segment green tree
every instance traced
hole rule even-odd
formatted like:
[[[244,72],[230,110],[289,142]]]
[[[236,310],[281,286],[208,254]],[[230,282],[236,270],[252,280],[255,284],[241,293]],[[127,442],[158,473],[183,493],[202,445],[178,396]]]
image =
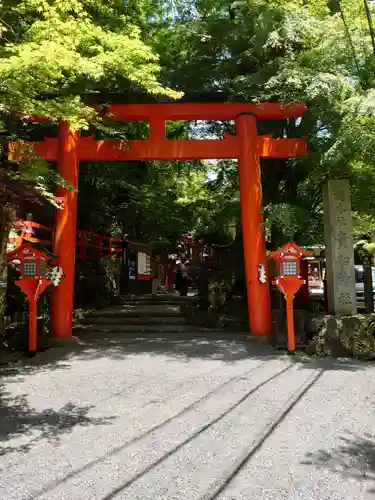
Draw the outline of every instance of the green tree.
[[[160,68],[157,55],[142,39],[142,28],[152,4],[148,2],[113,2],[86,0],[3,0],[0,4],[0,90],[1,94],[0,113],[0,131],[3,145],[9,140],[16,140],[25,136],[20,117],[27,115],[46,116],[54,122],[67,119],[75,128],[86,129],[94,122],[101,122],[98,112],[92,105],[92,96],[103,91],[127,93],[135,92],[153,95],[178,96],[175,92],[161,85],[158,79]],[[3,155],[1,167],[0,242],[0,277],[4,278],[6,270],[5,248],[14,213],[17,209],[17,199],[9,186],[12,179],[26,180],[50,201],[53,184],[63,182],[46,163],[33,156],[21,164],[10,164]],[[0,317],[3,312],[3,298],[0,302]]]
[[[363,2],[315,0],[311,1],[271,0],[229,1],[195,0],[183,4],[171,2],[177,13],[155,31],[154,44],[161,56],[164,83],[185,92],[218,91],[234,100],[305,101],[308,105],[309,112],[302,121],[259,124],[259,133],[272,133],[274,137],[292,137],[309,136],[309,157],[284,161],[263,162],[263,192],[268,231],[274,246],[292,237],[303,243],[317,242],[322,239],[322,218],[321,185],[327,177],[350,177],[353,183],[353,204],[359,214],[372,210],[373,174],[373,92],[374,56],[372,35]],[[368,4],[372,16],[373,7]]]
[[[145,137],[145,130],[105,123],[99,116],[93,102],[103,102],[119,93],[125,101],[151,100],[158,96],[178,97],[170,88],[193,94],[195,99],[207,99],[205,92],[212,93],[215,99],[262,101],[306,101],[309,111],[303,119],[259,124],[259,134],[271,133],[275,137],[309,137],[309,156],[288,161],[264,161],[262,165],[264,206],[269,244],[273,247],[292,237],[302,243],[319,242],[322,238],[321,185],[327,177],[350,177],[353,185],[353,206],[360,220],[375,218],[374,192],[374,51],[372,23],[373,7],[369,3],[346,0],[197,0],[181,1],[131,0],[125,2],[97,0],[6,0],[1,3],[0,82],[2,97],[0,116],[5,140],[32,133],[32,127],[19,127],[18,115],[45,115],[55,122],[65,118],[75,126],[101,137],[111,136],[127,139],[136,133],[138,138]],[[94,164],[82,165],[79,223],[87,229],[121,231],[156,242],[171,241],[183,230],[204,234],[209,241],[227,244],[241,238],[238,181],[235,162],[220,161],[214,166],[198,162],[170,162]],[[49,166],[32,157],[27,163],[12,168],[4,162],[3,175],[25,179],[47,193],[58,179]],[[199,132],[199,126],[176,123],[168,132],[175,138]],[[233,123],[209,123],[205,131],[219,135],[233,132]],[[216,170],[217,177],[207,181],[208,170]]]

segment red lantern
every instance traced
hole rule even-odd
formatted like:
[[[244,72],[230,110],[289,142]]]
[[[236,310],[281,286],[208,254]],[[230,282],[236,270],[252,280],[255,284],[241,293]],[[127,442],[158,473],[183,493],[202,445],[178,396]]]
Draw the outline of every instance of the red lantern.
[[[35,248],[30,242],[22,241],[21,245],[7,255],[8,261],[15,264],[19,262],[20,278],[16,281],[16,285],[19,286],[26,296],[29,303],[29,351],[35,353],[37,349],[37,304],[39,297],[49,285],[53,283],[48,274],[46,277],[47,265],[51,257],[44,252]]]
[[[294,313],[293,300],[296,293],[305,282],[301,275],[301,260],[313,254],[305,251],[295,243],[291,242],[286,244],[280,249],[270,254],[270,257],[277,261],[277,265],[276,278],[274,282],[283,294],[286,300],[287,312],[288,349],[291,353],[295,351]]]

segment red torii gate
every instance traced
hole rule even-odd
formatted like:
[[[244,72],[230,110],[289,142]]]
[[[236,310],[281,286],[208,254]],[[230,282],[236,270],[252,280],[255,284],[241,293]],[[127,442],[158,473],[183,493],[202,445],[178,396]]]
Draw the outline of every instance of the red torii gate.
[[[72,129],[66,121],[60,122],[58,138],[47,138],[43,141],[30,143],[38,155],[49,161],[56,161],[59,174],[72,186],[78,190],[79,161],[175,160],[210,159],[238,159],[239,167],[241,208],[248,303],[251,334],[267,336],[271,334],[271,310],[268,280],[260,279],[259,266],[266,268],[266,253],[262,213],[262,195],[260,158],[287,158],[307,153],[306,139],[273,139],[269,136],[257,136],[257,120],[295,119],[304,115],[307,106],[300,104],[266,103],[189,103],[175,102],[159,104],[112,104],[106,110],[108,117],[116,121],[149,121],[150,135],[148,140],[96,140],[92,137],[80,137],[79,131]],[[60,188],[57,195],[64,198],[63,209],[56,212],[53,242],[53,253],[59,257],[59,264],[64,270],[66,277],[53,291],[51,320],[53,334],[60,338],[69,338],[72,334],[72,323],[75,267],[77,202],[77,192]],[[166,124],[166,120],[236,120],[236,136],[226,136],[221,140],[166,140]],[[15,159],[20,156],[20,143],[13,143],[8,146]],[[38,118],[34,121],[44,121]]]

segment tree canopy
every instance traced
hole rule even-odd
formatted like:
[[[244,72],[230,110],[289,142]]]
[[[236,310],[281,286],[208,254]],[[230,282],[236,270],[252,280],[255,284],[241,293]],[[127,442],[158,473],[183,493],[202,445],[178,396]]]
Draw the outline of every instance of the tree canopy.
[[[366,2],[338,1],[237,1],[233,2],[204,0],[174,4],[178,13],[156,30],[156,46],[161,56],[164,83],[185,92],[218,90],[234,100],[302,101],[307,103],[309,111],[306,117],[299,122],[260,124],[260,132],[272,133],[276,137],[289,137],[308,136],[310,153],[307,158],[263,164],[263,178],[265,213],[274,245],[286,238],[296,238],[301,242],[322,240],[321,185],[327,177],[348,177],[352,179],[354,208],[361,213],[373,213],[373,157],[373,100],[374,49],[371,26],[366,13],[366,4],[372,18],[373,6]]]
[[[162,86],[157,78],[160,68],[157,55],[150,46],[142,41],[141,34],[142,16],[130,5],[124,5],[120,2],[109,2],[65,0],[52,1],[40,0],[26,0],[18,1],[6,0],[0,3],[0,90],[1,94],[0,113],[0,128],[4,142],[17,138],[25,132],[19,121],[24,116],[44,116],[55,122],[66,119],[76,128],[87,129],[92,122],[101,121],[87,97],[103,90],[126,93],[131,91],[176,97],[177,93]],[[50,199],[51,183],[62,183],[61,179],[42,161],[35,158],[16,167],[7,163],[2,170],[3,182],[14,177],[37,183],[40,192]],[[9,191],[3,186],[3,195],[9,195]]]
[[[308,114],[301,120],[259,123],[259,133],[270,133],[275,137],[308,137],[310,154],[306,157],[283,161],[264,161],[262,167],[265,214],[269,244],[274,247],[290,237],[302,243],[319,243],[322,239],[322,212],[321,185],[327,177],[349,177],[352,181],[353,206],[362,226],[370,228],[375,214],[374,196],[374,74],[375,54],[372,24],[374,12],[373,2],[344,0],[159,0],[102,1],[98,0],[4,0],[0,5],[0,85],[2,97],[0,111],[4,139],[22,137],[26,130],[19,127],[19,116],[44,115],[55,121],[66,118],[76,127],[98,134],[128,138],[135,133],[140,139],[148,133],[133,126],[120,127],[103,122],[92,103],[117,98],[126,102],[180,97],[184,94],[198,100],[209,99],[263,101],[302,101],[308,104]],[[238,182],[235,161],[219,161],[213,164],[198,162],[152,162],[148,164],[90,164],[82,166],[79,223],[86,227],[98,224],[103,228],[126,232],[155,241],[171,241],[180,231],[194,231],[220,243],[228,243],[238,236],[240,225]],[[2,173],[44,185],[46,194],[52,190],[52,182],[62,182],[51,167],[34,159],[26,164],[10,168],[6,162]],[[174,138],[196,134],[201,124],[174,123],[168,131]],[[206,123],[205,130],[210,134],[233,133],[234,123]]]

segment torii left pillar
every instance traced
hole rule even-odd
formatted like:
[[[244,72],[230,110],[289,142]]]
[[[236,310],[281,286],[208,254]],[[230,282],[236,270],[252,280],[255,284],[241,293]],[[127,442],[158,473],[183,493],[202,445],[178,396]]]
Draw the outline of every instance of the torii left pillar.
[[[75,190],[59,189],[58,196],[63,198],[63,209],[56,211],[53,244],[53,252],[59,259],[59,264],[65,273],[65,278],[58,287],[54,287],[52,293],[51,321],[52,335],[58,338],[70,338],[72,334],[72,316],[74,291],[76,240],[77,207],[79,164],[77,152],[79,137],[79,132],[71,128],[68,122],[62,121],[59,128],[57,171]]]
[[[238,160],[240,187],[240,197],[243,239],[248,308],[251,333],[255,336],[271,336],[272,322],[269,286],[267,280],[263,283],[259,280],[258,269],[260,265],[267,270],[266,250],[262,209],[262,189],[260,159],[257,144],[258,137],[256,116],[250,113],[242,113],[236,117],[236,134],[239,140],[239,153]]]

